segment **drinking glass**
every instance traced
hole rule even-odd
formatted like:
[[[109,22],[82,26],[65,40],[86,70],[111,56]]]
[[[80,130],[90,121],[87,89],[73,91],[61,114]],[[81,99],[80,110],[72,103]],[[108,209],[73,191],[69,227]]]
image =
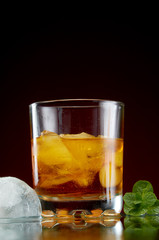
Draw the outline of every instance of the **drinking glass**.
[[[124,105],[122,102],[97,99],[64,99],[60,100],[44,101],[32,103],[29,107],[30,111],[31,143],[33,186],[41,201],[43,212],[43,216],[48,217],[65,218],[69,218],[73,216],[83,215],[89,218],[93,218],[110,215],[119,215],[122,209],[123,164],[123,145],[124,123]]]

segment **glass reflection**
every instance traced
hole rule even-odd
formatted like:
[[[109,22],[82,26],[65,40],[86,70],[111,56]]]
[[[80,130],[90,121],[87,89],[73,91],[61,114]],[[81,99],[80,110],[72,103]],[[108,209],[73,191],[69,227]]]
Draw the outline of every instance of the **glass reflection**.
[[[82,220],[71,222],[54,221],[50,219],[42,222],[43,230],[43,239],[46,240],[55,239],[55,238],[59,240],[67,239],[72,240],[72,239],[81,240],[89,240],[89,239],[93,240],[97,239],[101,240],[105,240],[109,239],[114,240],[119,240],[123,239],[123,226],[120,220],[121,219],[107,219],[102,221],[88,220],[87,221],[83,220]]]

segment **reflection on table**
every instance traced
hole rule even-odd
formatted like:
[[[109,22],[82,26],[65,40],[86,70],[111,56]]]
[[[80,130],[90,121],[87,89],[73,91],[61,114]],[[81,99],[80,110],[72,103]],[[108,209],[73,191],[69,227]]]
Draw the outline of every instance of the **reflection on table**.
[[[41,221],[37,220],[33,221],[29,219],[24,220],[22,219],[17,219],[10,221],[11,220],[6,220],[0,219],[0,239],[3,240],[41,240],[42,238],[42,226]]]
[[[116,218],[94,219],[77,219],[69,220],[61,219],[55,220],[50,218],[39,220],[32,220],[16,219],[15,221],[11,221],[0,219],[0,239],[7,240],[50,240],[54,239],[63,240],[63,239],[68,240],[74,239],[79,240],[79,239],[86,240],[92,240],[96,239],[101,240],[114,240],[149,239],[154,240],[159,238],[159,216],[147,216],[143,217],[128,217]]]
[[[70,240],[73,239],[80,240],[78,239],[87,240],[92,239],[90,240],[97,239],[103,240],[110,239],[115,240],[115,239],[119,240],[124,238],[122,238],[123,232],[123,227],[122,222],[118,219],[111,219],[110,217],[110,219],[98,221],[96,220],[85,220],[87,221],[82,220],[80,221],[79,219],[71,222],[55,221],[49,220],[43,221],[42,225],[43,227],[43,239],[46,240],[50,240],[55,238],[59,240],[66,239]]]
[[[128,216],[124,218],[124,239],[129,239],[127,240],[135,239],[135,240],[139,239],[152,240],[159,239],[159,216],[157,215],[153,216],[149,216],[137,217],[128,217]]]

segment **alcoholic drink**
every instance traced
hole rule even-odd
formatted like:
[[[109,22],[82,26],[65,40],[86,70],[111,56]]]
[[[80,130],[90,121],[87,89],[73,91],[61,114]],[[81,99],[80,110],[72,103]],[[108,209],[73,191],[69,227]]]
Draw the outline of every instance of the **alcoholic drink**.
[[[77,202],[77,206],[79,201],[84,201],[88,200],[95,201],[107,200],[107,203],[116,196],[122,194],[122,188],[123,156],[123,140],[115,138],[107,138],[103,136],[94,136],[83,132],[79,134],[58,134],[44,130],[41,134],[41,136],[32,141],[32,155],[34,187],[38,195],[43,199],[51,199],[56,202],[71,201]]]

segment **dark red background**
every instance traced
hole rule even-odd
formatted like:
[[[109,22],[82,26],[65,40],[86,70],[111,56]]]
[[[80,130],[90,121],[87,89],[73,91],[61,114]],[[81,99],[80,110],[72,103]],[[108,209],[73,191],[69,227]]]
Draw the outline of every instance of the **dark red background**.
[[[1,79],[0,110],[1,114],[0,149],[0,176],[14,176],[23,180],[32,185],[30,142],[29,113],[28,105],[35,101],[68,98],[97,98],[123,101],[125,104],[125,140],[124,163],[124,193],[131,190],[133,184],[138,180],[143,179],[151,181],[159,198],[159,185],[158,181],[159,171],[159,158],[158,154],[159,144],[159,106],[158,95],[159,63],[159,46],[158,23],[148,23],[144,22],[136,24],[132,23],[126,24],[109,23],[101,21],[76,21],[58,20],[46,23],[45,24],[41,21],[32,22],[17,20],[12,17],[1,26]]]

